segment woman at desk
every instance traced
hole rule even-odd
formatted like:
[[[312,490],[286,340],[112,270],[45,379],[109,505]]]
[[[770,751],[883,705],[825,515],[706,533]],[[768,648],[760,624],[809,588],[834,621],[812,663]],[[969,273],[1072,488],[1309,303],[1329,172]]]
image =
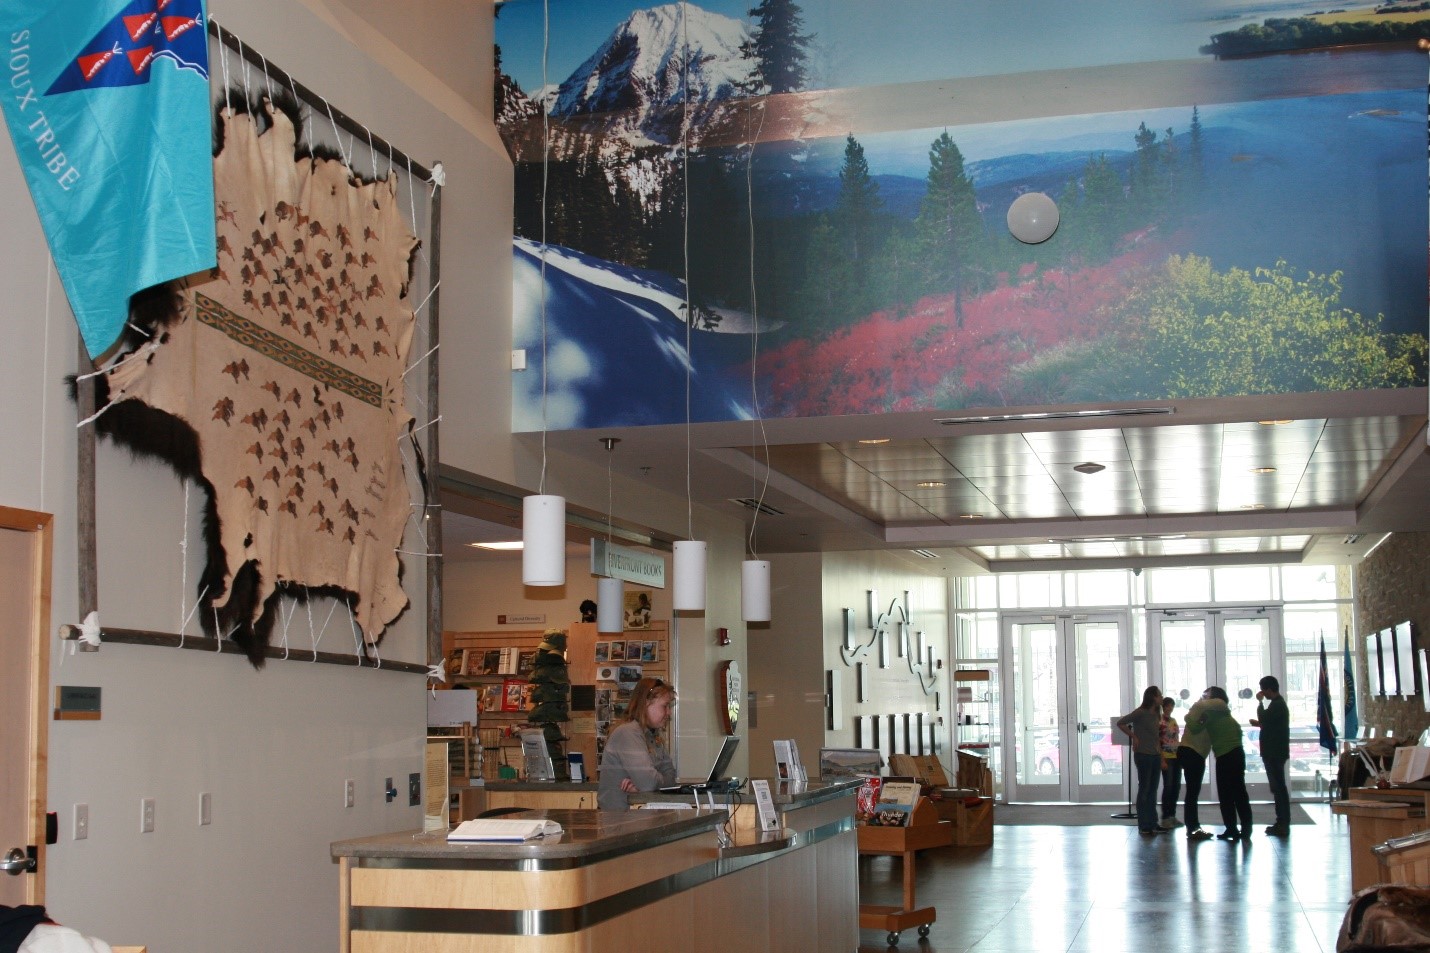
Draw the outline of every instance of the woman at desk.
[[[629,809],[629,793],[653,791],[662,786],[674,784],[676,780],[675,767],[660,735],[676,699],[674,688],[659,678],[642,677],[632,691],[627,718],[609,733],[602,755],[598,799],[598,809],[605,811],[623,811]]]

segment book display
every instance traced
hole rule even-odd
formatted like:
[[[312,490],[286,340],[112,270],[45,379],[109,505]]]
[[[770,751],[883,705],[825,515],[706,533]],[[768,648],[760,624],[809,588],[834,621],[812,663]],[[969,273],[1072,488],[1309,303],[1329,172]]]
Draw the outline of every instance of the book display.
[[[517,779],[525,765],[518,732],[528,724],[532,708],[532,679],[543,630],[511,630],[443,633],[444,653],[451,688],[472,690],[479,718],[475,734],[480,743],[478,775],[484,780]],[[653,620],[633,638],[597,633],[595,623],[574,622],[565,626],[567,671],[570,681],[570,721],[562,723],[565,753],[582,755],[587,780],[594,780],[604,739],[612,723],[625,716],[631,688],[642,675],[669,678],[668,622]]]

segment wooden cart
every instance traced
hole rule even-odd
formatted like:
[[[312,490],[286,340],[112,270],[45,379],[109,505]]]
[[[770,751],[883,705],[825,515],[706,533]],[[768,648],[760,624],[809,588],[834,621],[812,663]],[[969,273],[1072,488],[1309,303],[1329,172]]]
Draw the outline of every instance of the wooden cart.
[[[917,927],[920,937],[927,937],[932,923],[937,919],[935,907],[917,908],[915,904],[915,852],[922,849],[951,845],[953,838],[952,823],[938,820],[937,811],[926,798],[921,798],[913,813],[909,827],[891,827],[861,826],[857,828],[858,850],[861,855],[893,855],[902,857],[903,907],[861,903],[859,921],[861,928],[886,930],[888,944],[898,944],[902,930]]]

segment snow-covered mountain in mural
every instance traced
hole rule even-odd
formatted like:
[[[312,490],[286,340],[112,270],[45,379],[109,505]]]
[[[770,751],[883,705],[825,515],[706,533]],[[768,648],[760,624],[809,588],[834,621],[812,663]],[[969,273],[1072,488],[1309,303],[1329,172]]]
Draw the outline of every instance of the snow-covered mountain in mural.
[[[633,142],[670,143],[678,141],[688,82],[693,124],[713,106],[737,96],[750,68],[739,49],[748,36],[743,22],[690,5],[669,4],[633,12],[561,85],[551,101],[550,115],[566,118],[600,115],[614,123],[609,130]],[[688,69],[684,63],[687,45],[691,55]]]

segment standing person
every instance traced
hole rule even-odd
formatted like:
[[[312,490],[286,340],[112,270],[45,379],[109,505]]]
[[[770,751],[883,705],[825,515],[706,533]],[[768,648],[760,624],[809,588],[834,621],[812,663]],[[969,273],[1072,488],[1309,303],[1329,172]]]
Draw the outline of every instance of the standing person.
[[[1279,690],[1279,680],[1274,676],[1269,675],[1259,679],[1260,690],[1255,697],[1264,704],[1259,719],[1250,720],[1249,724],[1260,728],[1260,750],[1275,808],[1275,818],[1273,824],[1265,829],[1266,834],[1274,836],[1289,836],[1290,815],[1289,808],[1289,792],[1286,779],[1286,769],[1289,758],[1289,709]]]
[[[1200,699],[1192,705],[1185,717],[1182,737],[1177,750],[1178,764],[1185,778],[1184,819],[1187,839],[1194,842],[1211,839],[1214,835],[1199,826],[1199,796],[1205,772],[1206,761],[1211,749],[1210,737],[1204,726],[1204,719],[1210,697],[1204,692]]]
[[[1164,832],[1158,824],[1157,813],[1158,808],[1157,791],[1161,771],[1160,732],[1162,695],[1158,686],[1150,686],[1145,690],[1140,707],[1116,721],[1116,726],[1132,739],[1133,759],[1138,778],[1137,813],[1139,832],[1146,837]]]
[[[1183,825],[1176,817],[1176,806],[1181,787],[1181,768],[1178,760],[1179,726],[1173,714],[1177,699],[1169,697],[1162,697],[1162,717],[1159,736],[1160,747],[1162,792],[1161,797],[1161,819],[1159,825],[1163,830],[1171,830]]]
[[[1226,829],[1217,838],[1228,842],[1251,838],[1252,812],[1245,784],[1245,758],[1242,728],[1230,711],[1228,694],[1219,685],[1207,688],[1207,708],[1201,720],[1210,738],[1211,747],[1216,759],[1215,771],[1220,811]]]
[[[629,793],[655,791],[658,787],[675,784],[676,773],[672,760],[660,736],[660,730],[666,723],[676,699],[674,688],[660,679],[648,676],[640,679],[632,691],[626,719],[610,732],[602,754],[598,794],[598,808],[603,811],[623,811],[629,809]]]

